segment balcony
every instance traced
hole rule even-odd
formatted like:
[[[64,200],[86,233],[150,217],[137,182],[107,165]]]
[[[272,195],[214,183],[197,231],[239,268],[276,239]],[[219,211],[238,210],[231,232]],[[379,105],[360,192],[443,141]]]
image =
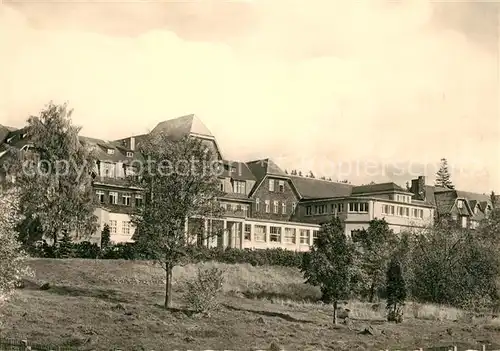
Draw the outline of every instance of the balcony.
[[[225,217],[231,217],[244,218],[248,217],[249,212],[248,210],[246,211],[242,209],[224,209],[223,207],[222,212],[222,216]]]

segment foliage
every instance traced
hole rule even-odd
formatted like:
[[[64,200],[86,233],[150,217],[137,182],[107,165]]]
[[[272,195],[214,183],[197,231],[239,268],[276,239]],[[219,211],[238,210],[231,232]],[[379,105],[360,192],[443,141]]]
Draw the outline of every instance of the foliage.
[[[146,200],[143,206],[136,208],[137,212],[132,219],[136,227],[134,238],[142,250],[159,262],[166,272],[166,282],[165,307],[170,307],[171,301],[172,269],[186,259],[189,246],[197,242],[186,235],[187,218],[200,217],[217,217],[222,209],[215,199],[221,194],[217,174],[222,168],[210,151],[200,140],[188,136],[175,140],[162,133],[149,135],[140,145],[140,151],[147,158],[144,167],[138,171],[139,176],[132,179],[136,186],[145,190]],[[194,233],[195,238],[203,241],[207,239],[204,232]],[[221,234],[219,233],[209,233],[208,235]]]
[[[383,219],[375,219],[370,222],[367,230],[361,230],[357,236],[359,248],[360,266],[362,272],[366,278],[365,281],[367,285],[369,298],[370,302],[373,302],[374,295],[385,282],[385,277],[389,261],[392,255],[397,248],[398,242],[398,238],[395,234],[389,227],[388,223]]]
[[[101,232],[101,248],[104,249],[105,249],[110,246],[111,242],[110,236],[111,237],[109,224],[105,223],[103,229]]]
[[[0,189],[1,194],[0,199],[0,303],[8,298],[13,291],[18,281],[23,277],[32,275],[33,273],[29,268],[27,264],[27,256],[23,251],[17,237],[17,233],[13,228],[19,219],[19,214],[18,191],[14,187],[8,190],[4,189]]]
[[[386,295],[387,299],[386,303],[386,307],[388,314],[387,318],[389,322],[394,322],[398,323],[402,322],[403,316],[403,308],[407,296],[406,289],[406,285],[403,277],[401,265],[397,258],[393,257],[390,261],[387,269],[386,278]]]
[[[64,232],[62,237],[59,242],[56,243],[55,248],[55,253],[57,258],[72,258],[73,256],[73,244],[72,239],[68,232]]]
[[[320,287],[325,302],[334,302],[335,305],[338,300],[349,298],[351,296],[358,273],[356,269],[355,258],[355,247],[348,239],[344,233],[343,226],[338,218],[332,218],[330,222],[323,224],[318,234],[318,238],[311,250],[304,261],[302,269],[306,282],[312,285]]]
[[[216,267],[204,268],[199,267],[197,276],[193,279],[186,282],[186,287],[184,295],[184,300],[189,308],[195,312],[202,313],[207,313],[219,307],[220,299],[224,282],[224,272],[220,269]]]
[[[448,168],[448,164],[447,159],[443,158],[442,158],[440,163],[440,167],[436,175],[435,185],[441,187],[449,188],[450,189],[454,189],[454,186],[451,181],[451,176]]]
[[[487,296],[493,301],[498,300],[498,288],[496,282],[500,273],[500,262],[496,251],[496,247],[477,233],[470,230],[458,229],[454,227],[448,227],[441,224],[435,227],[427,229],[418,235],[415,241],[415,246],[411,252],[413,275],[411,284],[412,296],[416,299],[428,302],[443,304],[449,304],[459,307],[474,305],[480,296]]]
[[[28,119],[28,125],[26,129],[26,138],[32,147],[30,149],[16,152],[9,168],[9,172],[20,189],[20,208],[25,218],[25,226],[32,226],[39,227],[55,245],[64,232],[75,233],[83,237],[94,232],[96,228],[96,218],[94,214],[95,204],[91,173],[95,165],[95,158],[91,150],[80,140],[78,135],[80,128],[73,126],[71,122],[71,115],[72,111],[67,109],[67,105],[56,105],[51,102],[38,116],[33,116]]]

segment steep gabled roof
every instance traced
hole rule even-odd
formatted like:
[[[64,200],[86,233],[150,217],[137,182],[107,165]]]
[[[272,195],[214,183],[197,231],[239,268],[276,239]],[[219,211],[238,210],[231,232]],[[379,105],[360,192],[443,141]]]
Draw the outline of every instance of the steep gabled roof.
[[[324,198],[343,197],[350,196],[352,191],[353,186],[349,184],[330,181],[320,179],[297,176],[289,176],[302,199],[317,199]]]
[[[260,180],[267,175],[275,175],[285,177],[289,177],[275,162],[268,158],[264,159],[251,161],[246,163],[249,168],[257,179]]]
[[[209,130],[194,113],[187,115],[172,119],[161,122],[150,132],[153,133],[164,133],[169,136],[175,138],[181,138],[185,136],[192,135],[209,138],[215,138]]]
[[[142,155],[138,152],[134,152],[133,157],[127,157],[126,154],[127,151],[123,149],[120,143],[115,141],[108,141],[101,139],[87,137],[83,136],[79,136],[79,139],[84,142],[88,145],[93,148],[97,158],[100,161],[118,162],[129,163],[135,160],[142,159]],[[110,149],[114,150],[114,154],[108,154],[106,149]]]
[[[392,182],[388,182],[386,183],[371,184],[367,185],[355,186],[352,191],[352,195],[367,194],[373,193],[388,192],[401,192],[408,193],[408,191],[404,189],[400,186]]]

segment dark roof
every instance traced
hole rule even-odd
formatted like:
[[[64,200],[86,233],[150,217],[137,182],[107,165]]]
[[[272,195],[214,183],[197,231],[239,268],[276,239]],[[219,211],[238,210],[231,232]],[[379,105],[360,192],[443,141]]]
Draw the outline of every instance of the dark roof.
[[[107,161],[112,162],[116,162],[129,163],[135,160],[143,160],[142,155],[138,152],[134,152],[133,157],[127,157],[127,150],[122,147],[121,144],[115,141],[108,141],[100,139],[93,138],[81,136],[80,135],[79,139],[84,142],[91,147],[92,147],[98,160],[105,162]],[[113,154],[108,154],[107,149],[115,150]]]
[[[275,175],[285,177],[289,176],[275,163],[271,159],[267,158],[265,159],[251,161],[246,163],[249,168],[254,175],[256,179],[261,180],[267,175]]]
[[[456,192],[452,190],[446,191],[437,191],[437,193],[435,188],[434,196],[437,210],[438,214],[446,214],[450,213],[457,197]]]
[[[338,197],[343,197],[350,196],[352,191],[353,186],[349,184],[336,182],[313,178],[290,175],[289,177],[300,195],[302,199],[314,199]]]
[[[355,186],[352,191],[352,195],[362,194],[366,194],[384,192],[403,192],[407,193],[409,192],[398,185],[392,182],[387,183],[371,184],[367,185]]]
[[[246,163],[238,161],[223,160],[222,162],[224,167],[224,170],[221,176],[224,177],[228,177],[235,180],[257,180]],[[234,166],[235,171],[233,172],[229,169]]]
[[[435,186],[425,185],[425,202],[434,206],[436,206],[435,195]]]
[[[207,127],[205,126],[197,116],[193,114],[187,115],[172,119],[161,122],[150,132],[153,133],[163,133],[174,138],[181,138],[188,135],[192,134],[203,137],[214,138],[214,137]]]

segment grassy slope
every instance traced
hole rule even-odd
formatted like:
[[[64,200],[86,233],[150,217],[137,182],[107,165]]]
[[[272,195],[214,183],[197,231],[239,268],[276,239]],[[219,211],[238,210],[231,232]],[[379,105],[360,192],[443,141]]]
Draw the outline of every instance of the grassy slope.
[[[301,274],[297,270],[277,267],[261,268],[244,265],[217,265],[226,269],[225,307],[208,318],[190,317],[181,311],[169,313],[161,308],[163,300],[163,271],[147,264],[126,261],[62,260],[40,260],[32,260],[32,266],[36,271],[36,278],[15,296],[2,310],[2,324],[0,336],[5,338],[28,339],[33,342],[57,345],[71,345],[74,349],[91,350],[108,350],[121,347],[126,350],[149,350],[266,349],[275,340],[287,350],[315,350],[319,349],[348,350],[373,350],[396,346],[411,347],[466,342],[487,341],[500,343],[499,323],[489,320],[465,321],[460,311],[429,306],[407,305],[407,320],[401,326],[383,323],[383,307],[351,302],[350,307],[353,311],[353,323],[351,327],[341,326],[333,328],[330,321],[331,307],[296,301],[319,297],[318,290],[302,284]],[[195,276],[196,266],[187,266],[174,270],[174,291],[179,292],[186,278]],[[383,333],[373,336],[358,333],[370,324]],[[38,289],[39,284],[49,282],[53,288],[43,291]],[[183,307],[176,294],[174,301],[178,307]]]

